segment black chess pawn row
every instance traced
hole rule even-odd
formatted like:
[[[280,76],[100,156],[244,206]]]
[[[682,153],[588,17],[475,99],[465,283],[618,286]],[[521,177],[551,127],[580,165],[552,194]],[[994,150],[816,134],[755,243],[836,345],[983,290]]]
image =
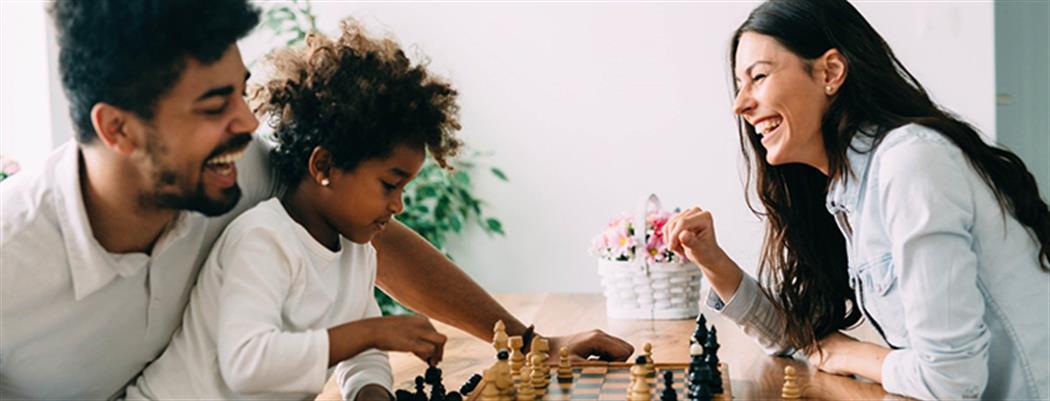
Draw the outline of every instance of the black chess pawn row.
[[[415,377],[415,393],[400,389],[394,392],[396,401],[462,401],[466,395],[470,393],[481,382],[481,376],[477,375],[472,376],[461,388],[459,392],[454,391],[447,393],[442,381],[442,373],[440,369],[431,365],[422,376]],[[431,386],[429,398],[424,388],[427,384]]]

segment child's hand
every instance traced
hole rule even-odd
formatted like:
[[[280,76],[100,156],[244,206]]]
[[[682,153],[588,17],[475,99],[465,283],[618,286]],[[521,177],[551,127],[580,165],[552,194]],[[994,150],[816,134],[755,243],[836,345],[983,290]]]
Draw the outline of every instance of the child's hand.
[[[372,327],[373,343],[375,348],[386,351],[411,352],[421,359],[431,364],[436,364],[442,360],[443,350],[447,337],[436,330],[427,318],[420,316],[391,316],[387,317],[368,319]]]
[[[355,397],[355,401],[389,401],[394,400],[393,396],[384,388],[382,386],[374,384],[369,384],[361,388]]]

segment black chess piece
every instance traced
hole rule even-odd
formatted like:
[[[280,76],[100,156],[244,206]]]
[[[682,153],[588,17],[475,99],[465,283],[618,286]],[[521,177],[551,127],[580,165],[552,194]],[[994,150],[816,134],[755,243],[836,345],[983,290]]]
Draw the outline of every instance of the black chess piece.
[[[690,364],[689,362],[687,373],[690,375],[700,367],[700,366],[705,364],[703,353],[698,355],[691,355],[690,358]]]
[[[712,326],[702,346],[704,350],[705,354],[713,354],[717,363],[717,353],[720,346],[717,339],[717,331],[716,327]]]
[[[711,389],[713,394],[722,394],[725,390],[721,379],[722,375],[719,366],[718,351],[720,347],[717,338],[717,330],[713,325],[708,334],[707,339],[703,345],[704,351],[704,361],[711,371]]]
[[[429,366],[426,370],[424,375],[424,380],[426,384],[433,385],[441,381],[441,377],[442,373],[441,369],[434,366]]]
[[[705,353],[704,358],[704,364],[709,372],[709,380],[711,392],[713,394],[720,394],[724,393],[724,387],[722,381],[722,375],[718,367],[718,361],[717,356],[713,353],[709,354]]]
[[[482,380],[482,376],[479,374],[474,374],[462,385],[459,391],[460,395],[466,396],[473,392]]]
[[[445,397],[445,401],[461,401],[463,400],[463,396],[459,393],[455,391],[448,393]]]
[[[664,384],[664,388],[662,392],[661,391],[660,401],[677,401],[678,399],[677,393],[674,387],[674,382],[673,371],[669,370],[665,370],[663,376]]]
[[[509,358],[509,354],[507,350],[503,349],[501,349],[497,354],[497,359],[502,360],[508,360]]]
[[[429,401],[446,401],[446,391],[442,383],[439,381],[431,385],[431,392],[430,396]]]
[[[399,389],[395,391],[395,401],[415,401],[415,397],[413,393],[403,389]]]
[[[704,344],[707,338],[709,332],[707,326],[707,321],[705,316],[701,313],[698,317],[696,321],[696,326],[691,340],[691,344]]]
[[[687,394],[689,399],[693,401],[707,401],[713,399],[713,394],[711,390],[711,371],[708,365],[703,361],[702,357],[698,355],[694,355],[689,367],[689,373],[687,385],[689,390]]]
[[[425,392],[424,386],[425,380],[423,376],[417,376],[415,379],[415,392],[413,395],[415,401],[427,401],[427,396]]]

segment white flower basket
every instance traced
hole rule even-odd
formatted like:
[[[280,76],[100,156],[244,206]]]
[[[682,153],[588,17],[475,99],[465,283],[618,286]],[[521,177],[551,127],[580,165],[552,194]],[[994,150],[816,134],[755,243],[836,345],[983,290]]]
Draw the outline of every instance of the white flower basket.
[[[661,320],[688,319],[697,316],[702,273],[700,269],[690,262],[674,263],[650,263],[642,256],[630,261],[617,261],[598,259],[598,270],[606,299],[607,315],[614,319],[638,319]],[[635,219],[634,232],[638,244],[645,244],[646,216],[652,205],[658,210],[661,208],[659,198],[651,194],[643,203]]]

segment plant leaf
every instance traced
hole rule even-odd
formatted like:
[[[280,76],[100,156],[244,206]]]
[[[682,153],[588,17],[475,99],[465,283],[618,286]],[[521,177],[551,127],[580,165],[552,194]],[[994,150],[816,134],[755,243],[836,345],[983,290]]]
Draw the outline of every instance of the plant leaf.
[[[495,167],[490,168],[491,173],[501,180],[505,182],[509,181],[507,177],[504,172],[500,169]]]

